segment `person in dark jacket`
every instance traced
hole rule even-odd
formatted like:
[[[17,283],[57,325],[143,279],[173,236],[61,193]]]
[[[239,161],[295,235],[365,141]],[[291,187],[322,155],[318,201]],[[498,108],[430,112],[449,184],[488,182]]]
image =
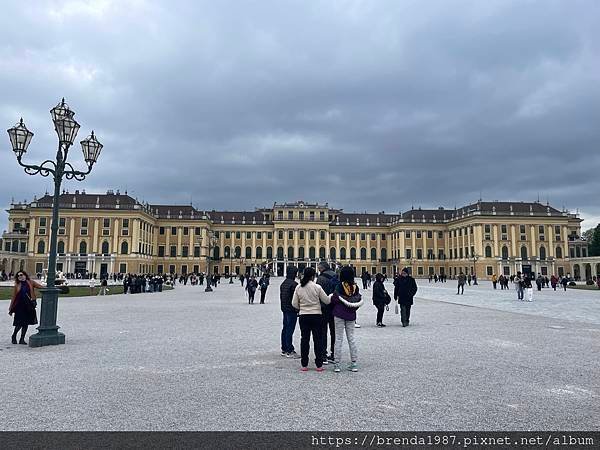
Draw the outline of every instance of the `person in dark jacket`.
[[[321,305],[322,315],[322,338],[321,342],[322,348],[322,358],[323,364],[328,364],[329,361],[334,362],[335,336],[335,324],[331,305],[326,305],[322,303]],[[318,265],[319,274],[317,278],[316,283],[321,286],[327,295],[332,294],[336,288],[338,283],[338,279],[336,274],[325,261],[321,261]],[[327,332],[328,328],[330,335],[330,355],[327,357]]]
[[[398,302],[400,307],[402,326],[405,327],[409,325],[411,307],[413,304],[413,298],[418,289],[415,280],[409,274],[409,268],[403,268],[399,277],[394,282],[394,297]]]
[[[16,336],[19,330],[21,330],[21,335],[18,343],[26,346],[25,336],[29,325],[34,325],[38,323],[35,307],[35,298],[36,300],[35,289],[44,287],[38,283],[30,279],[27,273],[19,270],[16,274],[12,297],[9,307],[9,315],[14,315],[13,323],[14,329],[12,336],[12,344],[17,344]]]
[[[286,279],[280,284],[280,296],[281,310],[283,314],[283,326],[281,334],[281,355],[289,358],[293,358],[297,359],[299,357],[294,348],[293,343],[293,336],[297,321],[298,311],[292,305],[293,294],[298,284],[295,280],[296,279],[298,270],[295,266],[289,265],[287,268]]]
[[[379,327],[385,327],[386,325],[382,322],[385,309],[386,305],[390,304],[391,299],[389,295],[385,289],[383,282],[383,276],[381,273],[377,273],[375,277],[375,282],[373,285],[373,293],[372,297],[373,303],[377,309],[377,314],[376,325]]]
[[[259,282],[259,287],[261,292],[261,296],[260,303],[263,304],[265,303],[265,298],[266,294],[269,284],[269,277],[267,274],[263,274]]]
[[[253,276],[247,281],[246,286],[246,290],[248,293],[249,304],[253,304],[256,291],[258,287],[258,283],[254,276]]]

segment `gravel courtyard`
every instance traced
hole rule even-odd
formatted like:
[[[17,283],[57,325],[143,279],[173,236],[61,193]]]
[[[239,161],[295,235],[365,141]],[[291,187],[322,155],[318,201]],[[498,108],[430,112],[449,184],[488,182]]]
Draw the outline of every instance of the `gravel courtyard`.
[[[34,349],[10,343],[12,318],[3,313],[5,337],[0,343],[0,376],[4,381],[0,397],[2,430],[433,430],[451,429],[528,430],[549,429],[600,430],[600,293],[592,291],[536,292],[534,303],[517,302],[515,291],[494,291],[489,283],[466,288],[464,296],[455,296],[456,282],[436,284],[421,280],[409,328],[402,328],[392,306],[384,318],[387,328],[376,328],[370,289],[366,291],[366,304],[358,313],[362,328],[357,329],[360,371],[334,374],[330,365],[325,373],[299,372],[299,361],[280,357],[279,279],[274,279],[267,293],[267,304],[248,305],[240,284],[222,284],[211,294],[199,287],[181,286],[167,293],[60,299],[58,322],[67,338],[67,345]],[[299,329],[293,338],[299,352]],[[8,310],[8,301],[0,301],[1,306]],[[347,344],[342,358],[348,359]]]

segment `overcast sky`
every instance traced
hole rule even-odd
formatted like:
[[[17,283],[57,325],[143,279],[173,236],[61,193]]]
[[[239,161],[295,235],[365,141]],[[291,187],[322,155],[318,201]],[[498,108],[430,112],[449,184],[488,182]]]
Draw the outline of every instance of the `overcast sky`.
[[[56,138],[48,111],[64,96],[81,124],[78,142],[94,130],[105,147],[92,175],[83,183],[67,182],[66,189],[93,192],[120,189],[151,203],[193,204],[200,209],[250,209],[295,200],[326,202],[347,211],[394,212],[414,207],[463,206],[476,200],[548,201],[557,208],[580,209],[586,229],[600,222],[600,1],[493,1],[310,0],[128,1],[38,1],[30,2],[3,2],[0,18],[0,123],[6,130],[22,117],[35,136],[24,160],[36,163],[55,154]],[[29,201],[52,188],[50,179],[28,176],[18,167],[6,134],[0,140],[0,207],[6,210],[12,198]],[[83,167],[79,145],[70,154],[72,164]],[[6,227],[7,214],[0,214],[0,230]]]

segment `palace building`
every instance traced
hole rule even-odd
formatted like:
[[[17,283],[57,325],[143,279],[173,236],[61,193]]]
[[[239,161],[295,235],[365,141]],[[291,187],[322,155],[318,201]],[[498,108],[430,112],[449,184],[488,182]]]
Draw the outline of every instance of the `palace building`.
[[[60,195],[60,217],[58,227],[58,270],[73,273],[189,273],[206,271],[210,244],[211,270],[222,274],[254,272],[268,265],[280,277],[289,263],[300,267],[314,266],[321,260],[353,265],[358,275],[365,271],[391,274],[408,266],[416,277],[426,277],[430,274],[476,273],[479,278],[486,279],[495,274],[513,274],[522,270],[545,274],[587,276],[588,268],[579,265],[579,259],[587,257],[587,244],[580,239],[580,218],[575,214],[536,202],[478,202],[459,208],[415,209],[394,213],[351,213],[322,204],[302,202],[284,203],[249,211],[203,211],[188,205],[155,205],[142,202],[118,191],[95,195],[77,191]],[[47,268],[51,221],[52,196],[46,195],[31,202],[13,203],[8,211],[9,230],[3,233],[0,251],[0,271],[13,272],[21,268],[33,273],[43,273]],[[589,268],[590,273],[600,272],[599,265]]]

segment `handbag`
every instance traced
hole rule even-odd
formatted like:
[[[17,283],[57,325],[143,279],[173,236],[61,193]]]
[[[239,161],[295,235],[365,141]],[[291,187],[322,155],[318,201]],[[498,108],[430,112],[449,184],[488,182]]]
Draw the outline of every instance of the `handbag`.
[[[395,314],[399,314],[399,306],[397,302],[395,304]]]
[[[388,292],[384,290],[384,292],[385,304],[388,305],[391,303],[391,298]]]
[[[35,299],[30,299],[32,298],[28,295],[26,295],[26,296],[28,300],[28,308],[31,310],[35,310],[37,306],[37,300]]]

